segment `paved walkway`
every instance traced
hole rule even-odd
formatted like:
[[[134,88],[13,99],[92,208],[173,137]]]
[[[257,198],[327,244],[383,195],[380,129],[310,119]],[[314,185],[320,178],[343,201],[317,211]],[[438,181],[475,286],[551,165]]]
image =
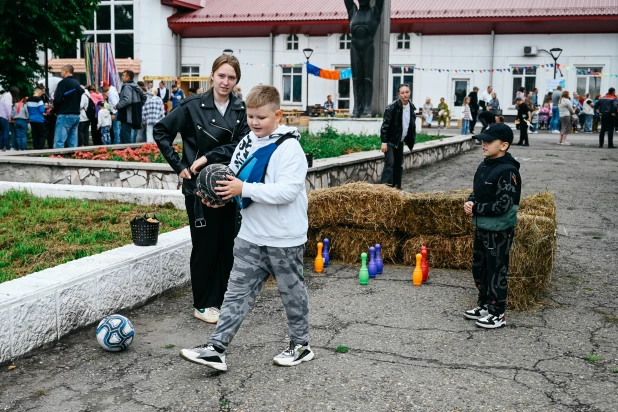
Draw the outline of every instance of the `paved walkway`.
[[[387,266],[384,276],[361,288],[356,278],[358,268],[331,266],[322,276],[310,273],[310,261],[306,265],[311,306],[311,342],[318,355],[314,361],[289,369],[272,366],[271,358],[286,346],[285,318],[276,288],[267,285],[229,350],[229,373],[218,374],[178,358],[178,349],[205,342],[213,327],[193,319],[190,295],[186,289],[172,292],[128,314],[136,328],[136,340],[128,352],[116,354],[102,352],[96,343],[93,326],[63,339],[54,347],[15,363],[14,371],[0,370],[0,410],[76,411],[97,410],[132,411],[174,410],[197,411],[235,410],[254,411],[406,411],[411,410],[614,411],[618,409],[618,289],[616,279],[618,240],[618,150],[597,149],[595,135],[573,135],[573,146],[558,146],[554,135],[532,135],[530,148],[513,147],[512,152],[521,161],[525,195],[546,189],[556,191],[560,235],[557,258],[548,297],[535,311],[507,313],[508,327],[495,331],[480,330],[461,316],[461,311],[475,302],[475,292],[469,272],[433,269],[428,284],[418,289],[410,285],[411,268]],[[405,175],[405,186],[409,191],[468,188],[482,152],[477,150]],[[349,354],[335,353],[337,345],[349,346]]]

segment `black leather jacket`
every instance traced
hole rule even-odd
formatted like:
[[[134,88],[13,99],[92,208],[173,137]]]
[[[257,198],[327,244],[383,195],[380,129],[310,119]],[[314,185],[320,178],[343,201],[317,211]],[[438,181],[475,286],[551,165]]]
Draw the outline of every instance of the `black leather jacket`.
[[[386,143],[397,148],[401,142],[401,138],[403,133],[403,126],[402,122],[403,116],[403,105],[400,99],[397,99],[386,107],[384,118],[381,128],[381,142]],[[409,102],[410,108],[410,122],[405,140],[406,145],[412,150],[414,146],[416,135],[416,109],[412,102]]]
[[[228,164],[235,149],[240,140],[250,132],[246,116],[246,110],[244,102],[231,93],[229,105],[223,117],[216,107],[212,91],[181,100],[178,106],[153,127],[153,137],[163,155],[175,172],[179,174],[185,169],[191,166],[199,156],[206,156],[208,165],[218,163]],[[182,191],[184,195],[194,195],[196,188],[196,174],[190,180],[184,179]],[[179,132],[182,136],[183,144],[183,153],[182,158],[174,151],[173,142]]]

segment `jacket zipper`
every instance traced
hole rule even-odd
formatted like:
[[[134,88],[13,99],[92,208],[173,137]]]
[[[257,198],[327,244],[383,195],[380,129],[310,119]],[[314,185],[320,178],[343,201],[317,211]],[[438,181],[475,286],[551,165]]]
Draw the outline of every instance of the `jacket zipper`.
[[[211,125],[218,128],[226,131],[230,133],[230,143],[233,139],[233,131],[217,125],[213,123],[211,123]]]
[[[219,143],[220,142],[203,127],[201,125],[197,124],[197,128],[217,143]]]

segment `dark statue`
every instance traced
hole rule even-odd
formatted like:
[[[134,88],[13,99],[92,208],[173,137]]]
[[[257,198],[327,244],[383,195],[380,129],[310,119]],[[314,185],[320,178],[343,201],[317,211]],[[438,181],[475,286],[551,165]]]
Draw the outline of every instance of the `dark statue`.
[[[344,0],[349,16],[351,35],[351,61],[354,101],[353,117],[372,117],[373,80],[375,52],[374,39],[380,24],[385,0],[376,0],[374,6],[370,7],[370,0],[358,0],[359,6],[358,8],[353,0]]]

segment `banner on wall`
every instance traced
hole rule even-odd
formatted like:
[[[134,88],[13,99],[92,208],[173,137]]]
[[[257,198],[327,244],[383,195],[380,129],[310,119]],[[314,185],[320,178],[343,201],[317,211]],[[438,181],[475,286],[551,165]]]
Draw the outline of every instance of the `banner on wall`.
[[[565,79],[549,79],[551,80],[546,80],[546,91],[551,90],[549,89],[554,90],[559,86],[560,86],[564,89],[566,87],[566,83]]]

